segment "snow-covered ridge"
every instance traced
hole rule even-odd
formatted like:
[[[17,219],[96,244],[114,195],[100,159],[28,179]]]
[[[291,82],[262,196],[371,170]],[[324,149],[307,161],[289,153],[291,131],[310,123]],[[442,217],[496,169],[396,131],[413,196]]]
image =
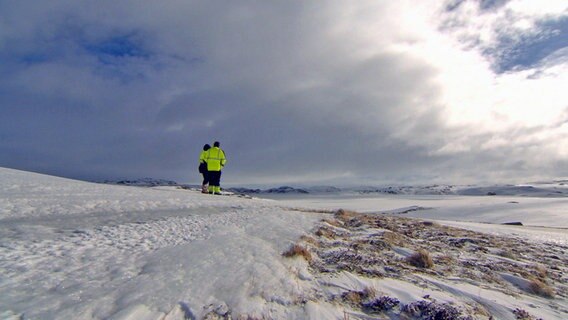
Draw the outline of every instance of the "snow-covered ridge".
[[[414,186],[387,186],[347,187],[342,188],[333,186],[299,187],[282,186],[282,187],[263,189],[239,188],[235,187],[227,189],[236,193],[263,195],[261,194],[293,194],[316,195],[334,194],[353,195],[455,195],[478,196],[495,196],[493,195],[508,196],[539,197],[568,197],[568,186],[562,182],[553,182],[540,185],[510,185],[476,186],[436,185]]]
[[[282,194],[314,195],[335,194],[388,195],[455,195],[478,196],[491,196],[495,195],[504,196],[545,197],[568,197],[568,184],[567,180],[555,180],[548,182],[536,182],[531,184],[513,185],[495,185],[487,186],[465,185],[446,185],[442,184],[422,185],[398,185],[376,186],[347,187],[327,186],[307,186],[303,187],[283,186],[266,188],[229,187],[224,190],[238,194],[257,195],[275,195]],[[100,183],[119,185],[147,187],[166,186],[177,186],[186,188],[197,187],[192,185],[182,184],[171,180],[148,178],[142,178],[138,179],[122,179],[98,181]]]

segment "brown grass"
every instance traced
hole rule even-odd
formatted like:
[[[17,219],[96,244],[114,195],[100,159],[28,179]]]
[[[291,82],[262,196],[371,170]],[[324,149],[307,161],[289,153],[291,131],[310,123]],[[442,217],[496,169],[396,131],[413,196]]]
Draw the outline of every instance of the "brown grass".
[[[437,256],[435,259],[437,263],[447,265],[452,265],[456,263],[456,259],[453,256],[445,254],[446,255]]]
[[[402,235],[398,233],[390,231],[385,231],[382,236],[384,241],[391,245],[392,246],[404,246],[405,241],[405,237]]]
[[[432,268],[434,265],[433,261],[428,251],[424,250],[425,249],[420,249],[415,253],[407,258],[407,262],[416,267],[423,268]]]
[[[359,213],[352,211],[341,209],[340,209],[335,213],[335,217],[345,222],[346,221],[350,220],[350,219],[360,215]]]
[[[539,278],[540,279],[546,279],[548,275],[548,271],[545,265],[538,264],[534,266],[534,267],[536,274]]]
[[[335,219],[324,219],[323,222],[335,227],[343,227],[344,223],[342,221]]]
[[[311,236],[304,235],[300,237],[300,241],[304,242],[313,246],[317,248],[318,246],[319,248],[321,244],[320,243],[318,240]]]
[[[529,287],[529,289],[531,293],[544,297],[548,298],[552,298],[556,295],[553,289],[545,283],[539,280],[535,279],[534,279],[530,282]]]
[[[330,239],[335,239],[337,235],[336,235],[334,231],[333,231],[328,228],[324,227],[320,227],[315,233],[318,237],[324,237]]]
[[[421,223],[425,226],[437,226],[435,227],[440,226],[436,223],[431,221],[424,221]]]
[[[507,258],[511,259],[515,259],[513,252],[507,249],[502,249],[496,254],[498,255]]]
[[[376,224],[377,219],[378,218],[373,216],[367,215],[363,215],[360,219],[362,223],[366,224],[367,225],[372,225]]]
[[[312,260],[312,256],[311,254],[307,249],[300,245],[296,244],[294,244],[286,251],[282,254],[285,257],[294,257],[299,256],[303,257],[306,261],[311,262]]]
[[[346,292],[342,294],[342,299],[350,304],[355,305],[359,305],[364,301],[376,297],[376,292],[375,288],[367,287],[361,291],[352,291]]]

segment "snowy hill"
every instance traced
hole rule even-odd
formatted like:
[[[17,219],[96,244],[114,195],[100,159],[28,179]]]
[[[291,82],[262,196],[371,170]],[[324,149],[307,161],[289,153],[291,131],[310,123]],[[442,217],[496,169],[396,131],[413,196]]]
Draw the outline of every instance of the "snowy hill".
[[[457,193],[461,195],[502,195],[513,196],[536,197],[568,197],[568,187],[560,183],[558,184],[551,184],[539,186],[539,185],[534,186],[530,185],[508,185],[484,187],[473,187],[461,189]]]
[[[475,186],[439,185],[387,186],[345,187],[325,186],[299,187],[282,186],[274,188],[262,189],[241,188],[237,187],[229,188],[228,190],[236,193],[254,195],[291,195],[295,194],[314,195],[333,195],[337,194],[346,195],[441,195],[455,195],[478,196],[494,195],[509,196],[536,197],[568,197],[568,185],[560,181],[546,183],[536,183],[533,185],[509,185]]]
[[[8,314],[23,315],[23,319],[160,319],[166,314],[171,314],[169,319],[202,318],[213,309],[230,307],[235,314],[253,314],[271,311],[274,315],[298,314],[304,311],[288,307],[286,302],[295,299],[297,289],[285,260],[279,254],[320,219],[320,215],[280,209],[270,201],[207,195],[173,188],[138,188],[89,183],[0,168],[0,272],[2,279],[0,290],[0,319],[8,318]]]
[[[309,209],[279,201],[222,196],[204,195],[196,191],[167,186],[147,188],[89,183],[0,168],[0,319],[129,319],[170,320],[195,319],[475,319],[533,317],[548,319],[566,319],[568,314],[568,267],[568,243],[533,239],[524,235],[518,227],[506,226],[510,233],[500,235],[474,232],[428,221],[402,218],[397,215],[364,214],[315,206]],[[425,262],[419,262],[417,255],[426,251]]]

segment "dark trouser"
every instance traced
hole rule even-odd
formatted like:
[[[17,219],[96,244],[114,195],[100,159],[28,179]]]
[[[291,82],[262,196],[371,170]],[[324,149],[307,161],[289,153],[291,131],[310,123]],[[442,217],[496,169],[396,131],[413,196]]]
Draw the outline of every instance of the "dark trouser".
[[[202,185],[206,185],[209,184],[210,180],[209,177],[209,173],[208,171],[204,171],[202,174],[203,176],[203,180]]]
[[[208,171],[208,173],[207,175],[209,179],[209,185],[212,186],[219,187],[220,185],[221,171]]]

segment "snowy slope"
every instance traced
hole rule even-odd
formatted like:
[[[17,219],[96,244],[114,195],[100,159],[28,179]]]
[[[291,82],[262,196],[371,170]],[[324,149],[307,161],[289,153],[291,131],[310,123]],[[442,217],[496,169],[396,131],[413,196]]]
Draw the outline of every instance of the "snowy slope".
[[[148,188],[95,184],[0,168],[0,319],[119,319],[177,320],[186,319],[319,319],[422,318],[427,313],[460,315],[459,319],[480,318],[514,319],[526,313],[546,319],[568,319],[568,267],[568,243],[546,240],[538,241],[529,234],[517,234],[507,229],[493,236],[397,217],[430,212],[434,206],[447,222],[469,230],[477,225],[467,221],[477,216],[497,221],[503,218],[498,213],[511,206],[510,215],[517,213],[516,209],[533,208],[529,215],[544,206],[549,214],[535,219],[549,221],[564,215],[562,199],[529,199],[526,205],[498,197],[374,198],[333,196],[311,199],[278,201],[202,194],[197,191],[165,187]],[[407,261],[421,247],[432,252],[435,265],[429,269],[414,268]],[[283,257],[293,243],[307,249],[305,257]],[[346,216],[331,215],[340,207],[349,207],[371,214]],[[533,292],[530,281],[537,275],[549,291]],[[376,213],[388,211],[403,213],[384,218]],[[468,219],[459,219],[464,211]],[[485,232],[494,231],[476,227]]]
[[[177,313],[183,305],[182,316],[200,318],[209,311],[203,306],[214,308],[230,305],[233,312],[245,314],[270,310],[277,316],[300,311],[285,307],[297,289],[280,253],[320,218],[318,214],[307,214],[278,208],[270,201],[206,195],[175,189],[153,189],[93,184],[0,168],[0,305],[1,315],[24,314],[24,319],[106,319],[110,317],[121,319],[157,319],[168,312]]]

